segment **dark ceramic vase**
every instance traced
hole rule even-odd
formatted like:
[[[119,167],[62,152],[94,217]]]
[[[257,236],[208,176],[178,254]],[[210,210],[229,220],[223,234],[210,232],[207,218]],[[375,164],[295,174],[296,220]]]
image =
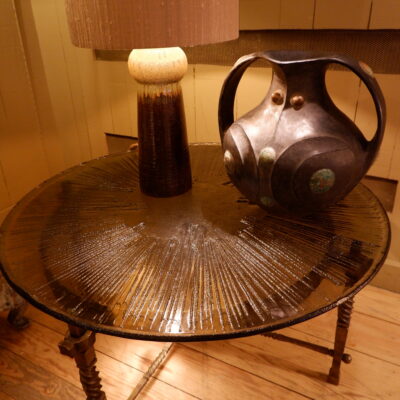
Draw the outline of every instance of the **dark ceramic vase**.
[[[332,54],[292,51],[267,51],[244,56],[237,61],[224,83],[219,101],[219,125],[226,169],[232,181],[249,200],[268,210],[284,210],[298,214],[308,213],[335,203],[351,191],[367,171],[377,154],[383,135],[385,123],[385,103],[380,89],[370,68],[365,64],[348,57]],[[368,141],[354,123],[335,106],[327,92],[325,84],[325,73],[330,63],[342,64],[359,76],[365,84],[373,98],[378,118],[377,130],[372,140]],[[250,64],[261,57],[272,63],[273,77],[269,91],[261,104],[236,121],[232,115],[236,90],[242,75]]]

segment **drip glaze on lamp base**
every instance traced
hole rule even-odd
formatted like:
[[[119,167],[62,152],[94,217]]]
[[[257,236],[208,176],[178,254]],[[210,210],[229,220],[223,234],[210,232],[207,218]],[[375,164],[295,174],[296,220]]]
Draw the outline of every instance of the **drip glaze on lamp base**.
[[[139,168],[140,188],[146,194],[157,197],[167,197],[182,194],[191,188],[191,173],[182,96],[179,82],[165,85],[142,85],[138,94],[138,121],[139,143]]]
[[[182,93],[179,81],[187,71],[187,61],[184,52],[179,48],[169,48],[167,49],[149,49],[132,51],[128,62],[130,74],[139,82],[138,101],[139,170],[140,186],[143,193],[156,197],[167,197],[174,196],[184,193],[192,187],[191,172]]]

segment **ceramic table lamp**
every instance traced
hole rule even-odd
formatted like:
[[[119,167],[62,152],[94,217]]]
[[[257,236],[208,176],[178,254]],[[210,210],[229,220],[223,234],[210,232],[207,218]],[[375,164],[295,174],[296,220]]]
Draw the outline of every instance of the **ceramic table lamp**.
[[[139,171],[141,190],[146,194],[158,197],[174,196],[185,192],[191,188],[191,173],[181,90],[179,82],[187,70],[187,59],[182,49],[173,46],[191,46],[231,40],[237,38],[239,21],[238,0],[66,0],[66,8],[72,42],[79,47],[98,49],[136,49],[131,52],[128,63],[130,73],[139,83],[138,102]]]

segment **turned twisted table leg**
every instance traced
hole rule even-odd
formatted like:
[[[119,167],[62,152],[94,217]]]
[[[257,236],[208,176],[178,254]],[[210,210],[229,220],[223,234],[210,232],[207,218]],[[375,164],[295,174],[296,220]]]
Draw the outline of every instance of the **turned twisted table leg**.
[[[74,358],[77,366],[79,368],[80,380],[87,397],[87,400],[106,400],[106,395],[101,389],[101,380],[99,376],[99,373],[96,368],[96,361],[97,361],[94,348],[95,337],[95,333],[75,326],[69,325],[69,332],[64,339],[59,345],[60,352],[63,354]]]
[[[340,372],[340,367],[343,356],[349,328],[353,306],[354,298],[350,298],[338,307],[338,317],[337,321],[335,339],[333,359],[332,365],[329,372],[328,378],[328,382],[335,384],[339,384]]]

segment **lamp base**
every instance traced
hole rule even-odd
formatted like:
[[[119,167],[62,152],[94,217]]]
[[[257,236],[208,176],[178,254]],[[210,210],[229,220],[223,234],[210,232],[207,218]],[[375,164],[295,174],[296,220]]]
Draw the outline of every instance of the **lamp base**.
[[[183,105],[181,90],[178,83],[163,85],[143,85],[138,96],[139,168],[140,187],[143,192],[149,195],[159,197],[167,197],[181,194],[190,189],[192,184],[190,163]]]
[[[133,50],[129,58],[129,70],[132,76],[139,82],[138,101],[139,170],[140,188],[145,194],[156,197],[167,197],[179,195],[189,190],[192,186],[191,171],[182,94],[179,81],[187,70],[187,61],[184,52],[179,48],[169,48],[167,49],[155,49]]]

